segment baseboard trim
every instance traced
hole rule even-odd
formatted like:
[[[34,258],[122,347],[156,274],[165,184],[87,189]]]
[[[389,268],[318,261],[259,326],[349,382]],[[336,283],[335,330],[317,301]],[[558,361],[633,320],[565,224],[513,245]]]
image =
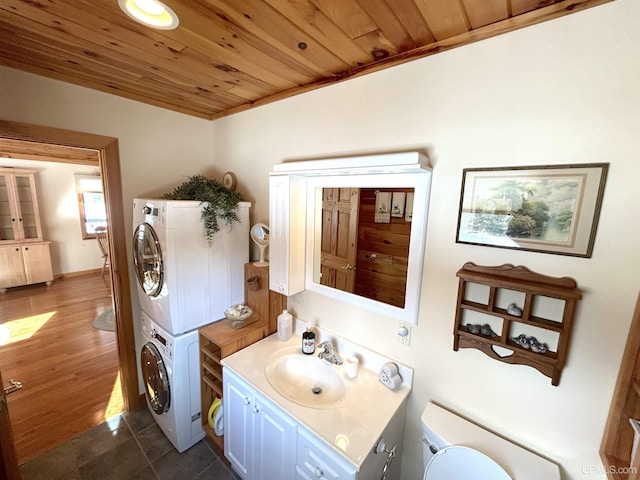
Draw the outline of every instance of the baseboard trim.
[[[89,275],[98,274],[103,270],[100,268],[95,269],[86,270],[71,272],[61,273],[53,275],[55,280],[66,277],[73,277]],[[109,266],[104,271],[108,270]]]

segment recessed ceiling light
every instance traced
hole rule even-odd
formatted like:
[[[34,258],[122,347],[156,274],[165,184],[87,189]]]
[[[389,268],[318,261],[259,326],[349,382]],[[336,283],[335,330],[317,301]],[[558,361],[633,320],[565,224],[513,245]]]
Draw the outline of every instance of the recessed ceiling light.
[[[178,17],[173,10],[160,1],[154,0],[118,0],[119,7],[130,17],[138,22],[153,28],[169,30],[177,28],[179,21]]]

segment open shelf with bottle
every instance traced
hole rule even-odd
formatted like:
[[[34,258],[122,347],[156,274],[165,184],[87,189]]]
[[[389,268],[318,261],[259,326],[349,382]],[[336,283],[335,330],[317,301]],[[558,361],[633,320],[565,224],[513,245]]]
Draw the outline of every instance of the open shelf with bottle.
[[[276,331],[276,317],[286,306],[286,297],[269,290],[269,266],[255,266],[249,262],[244,267],[245,285],[244,294],[245,304],[252,308],[253,313],[247,320],[245,325],[240,328],[233,328],[229,319],[220,320],[199,329],[201,396],[201,410],[203,425],[207,439],[220,456],[224,454],[224,437],[215,433],[208,423],[208,415],[209,409],[216,397],[223,398],[223,381],[221,360],[226,357],[260,340]]]
[[[457,273],[459,285],[454,332],[454,350],[461,348],[476,348],[494,359],[507,363],[531,366],[550,378],[554,386],[558,385],[568,349],[572,325],[577,301],[581,299],[581,294],[574,279],[567,277],[552,277],[536,273],[523,266],[504,265],[498,266],[480,266],[468,261]]]

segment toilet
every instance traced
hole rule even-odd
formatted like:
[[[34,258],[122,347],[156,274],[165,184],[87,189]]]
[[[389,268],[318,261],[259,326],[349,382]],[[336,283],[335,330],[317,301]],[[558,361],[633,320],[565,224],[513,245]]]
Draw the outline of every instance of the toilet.
[[[560,471],[558,465],[472,423],[433,403],[428,403],[421,417],[423,432],[424,480],[458,480],[462,479],[485,480],[538,480],[542,478],[546,480],[560,480]]]

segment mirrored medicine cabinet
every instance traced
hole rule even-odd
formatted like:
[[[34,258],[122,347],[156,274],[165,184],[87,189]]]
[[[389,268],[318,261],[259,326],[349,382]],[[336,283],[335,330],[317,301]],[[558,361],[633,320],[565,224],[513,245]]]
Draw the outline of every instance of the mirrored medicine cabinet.
[[[270,288],[287,296],[306,290],[365,308],[408,323],[416,324],[418,318],[431,178],[426,157],[418,152],[281,163],[275,165],[270,176]]]

